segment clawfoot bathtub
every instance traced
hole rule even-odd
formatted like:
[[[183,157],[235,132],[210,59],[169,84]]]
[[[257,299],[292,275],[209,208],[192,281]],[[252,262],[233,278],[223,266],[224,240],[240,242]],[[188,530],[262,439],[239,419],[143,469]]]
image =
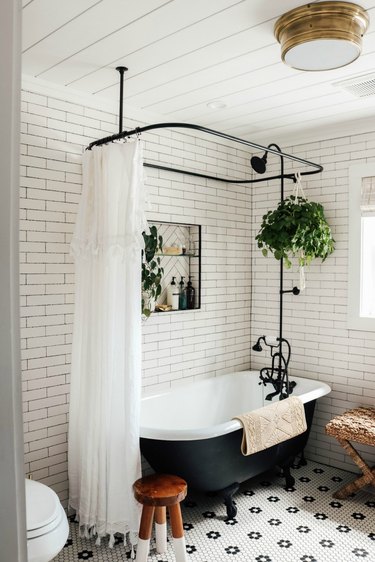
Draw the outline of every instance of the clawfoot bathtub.
[[[265,401],[265,396],[271,392],[269,388],[259,384],[259,371],[245,371],[211,378],[176,388],[151,396],[143,398],[141,410],[141,447],[142,453],[155,471],[175,474],[185,479],[190,487],[206,491],[222,491],[227,509],[228,518],[234,517],[236,513],[232,498],[240,483],[275,466],[283,467],[287,488],[295,484],[289,469],[293,459],[305,448],[311,427],[316,400],[330,392],[330,387],[325,383],[298,377],[291,377],[296,383],[293,394],[301,399],[304,405],[307,424],[307,429],[303,434],[267,449],[246,457],[241,454],[242,429],[239,420],[231,420],[233,416],[259,408],[270,403]]]

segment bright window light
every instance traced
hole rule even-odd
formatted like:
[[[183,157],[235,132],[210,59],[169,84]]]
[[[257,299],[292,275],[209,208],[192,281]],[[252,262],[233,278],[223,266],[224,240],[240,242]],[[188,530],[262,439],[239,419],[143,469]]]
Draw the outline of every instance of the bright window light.
[[[356,165],[349,166],[349,248],[348,263],[349,267],[348,276],[348,305],[347,324],[349,329],[371,331],[375,331],[375,163]]]
[[[360,309],[360,317],[370,317],[375,318],[375,216],[367,216],[361,218],[361,282]]]

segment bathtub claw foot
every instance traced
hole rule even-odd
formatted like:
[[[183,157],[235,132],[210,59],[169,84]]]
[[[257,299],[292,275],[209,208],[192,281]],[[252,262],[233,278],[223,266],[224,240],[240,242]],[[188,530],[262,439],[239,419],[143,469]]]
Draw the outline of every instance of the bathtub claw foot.
[[[229,503],[225,502],[227,515],[227,519],[235,519],[235,518],[237,514],[237,509],[233,502],[233,500],[229,500]]]
[[[283,472],[283,476],[285,479],[285,487],[288,488],[293,488],[293,487],[295,483],[295,479],[291,474],[289,465],[287,465],[282,467]]]
[[[240,484],[236,482],[224,489],[219,492],[224,497],[224,503],[226,507],[227,517],[229,519],[234,519],[237,514],[237,509],[233,500],[233,495],[238,491]]]
[[[304,449],[303,449],[300,455],[300,458],[298,462],[298,467],[306,466],[307,464],[307,462],[304,455]]]

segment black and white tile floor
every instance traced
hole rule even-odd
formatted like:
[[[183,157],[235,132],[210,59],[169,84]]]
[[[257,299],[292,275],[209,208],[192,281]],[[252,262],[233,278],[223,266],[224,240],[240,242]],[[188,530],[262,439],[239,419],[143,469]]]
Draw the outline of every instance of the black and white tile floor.
[[[292,490],[283,488],[283,479],[276,474],[265,474],[244,483],[235,498],[238,513],[235,519],[227,520],[225,508],[220,497],[194,493],[182,505],[186,542],[189,562],[223,562],[229,560],[236,562],[357,562],[362,561],[375,562],[375,495],[362,491],[354,497],[340,501],[332,499],[332,493],[346,482],[353,478],[352,474],[308,461],[307,466],[292,470],[297,482]],[[118,562],[130,559],[130,552],[119,537],[113,549],[109,549],[103,540],[101,547],[95,546],[95,541],[78,538],[78,523],[70,522],[71,534],[65,547],[53,561],[58,562],[74,562],[80,560],[89,560],[93,562]],[[167,554],[157,555],[152,542],[149,562],[174,562],[173,549],[169,540]]]

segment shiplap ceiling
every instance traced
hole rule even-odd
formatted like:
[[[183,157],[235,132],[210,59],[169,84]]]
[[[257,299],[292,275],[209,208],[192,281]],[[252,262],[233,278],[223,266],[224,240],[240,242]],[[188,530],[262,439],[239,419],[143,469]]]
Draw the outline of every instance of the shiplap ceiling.
[[[23,0],[23,73],[69,89],[101,98],[118,99],[118,77],[114,67],[121,65],[127,66],[125,93],[125,104],[157,113],[166,121],[183,121],[200,124],[238,136],[256,140],[286,138],[317,127],[333,128],[340,123],[374,119],[375,96],[359,98],[334,86],[337,81],[374,72],[375,62],[375,0],[362,0],[358,3],[366,9],[373,20],[363,42],[363,52],[359,59],[347,67],[325,72],[302,72],[289,68],[280,61],[280,48],[273,35],[273,25],[280,14],[305,3],[298,0]],[[224,109],[210,110],[207,105],[211,100],[220,100],[227,105]]]

